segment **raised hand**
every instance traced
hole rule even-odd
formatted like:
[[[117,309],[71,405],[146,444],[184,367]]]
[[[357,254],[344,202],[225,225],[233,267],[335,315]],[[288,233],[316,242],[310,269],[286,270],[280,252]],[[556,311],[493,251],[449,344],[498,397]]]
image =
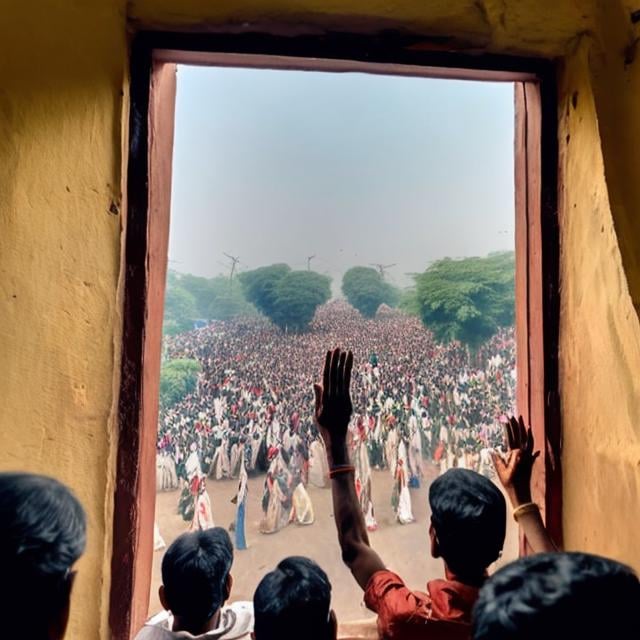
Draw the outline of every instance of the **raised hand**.
[[[353,355],[351,351],[346,352],[337,348],[332,352],[328,350],[325,360],[322,385],[314,384],[315,400],[315,418],[325,442],[328,453],[334,457],[346,450],[346,437],[348,425],[352,414],[352,404],[350,394],[350,384],[353,361]]]
[[[526,428],[522,415],[518,419],[511,417],[505,428],[509,450],[505,457],[493,451],[492,458],[496,472],[510,499],[514,506],[531,501],[531,478],[533,466],[540,452],[534,452],[534,440],[531,428]]]

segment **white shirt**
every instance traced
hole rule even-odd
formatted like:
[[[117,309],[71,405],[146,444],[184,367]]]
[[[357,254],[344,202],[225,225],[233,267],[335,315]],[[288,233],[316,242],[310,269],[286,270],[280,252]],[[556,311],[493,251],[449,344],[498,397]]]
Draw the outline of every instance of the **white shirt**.
[[[169,611],[162,611],[148,620],[145,625],[136,636],[134,640],[251,640],[251,635],[254,623],[253,606],[252,602],[238,601],[222,608],[220,618],[220,625],[215,629],[203,634],[195,636],[185,631],[172,631],[173,617]]]

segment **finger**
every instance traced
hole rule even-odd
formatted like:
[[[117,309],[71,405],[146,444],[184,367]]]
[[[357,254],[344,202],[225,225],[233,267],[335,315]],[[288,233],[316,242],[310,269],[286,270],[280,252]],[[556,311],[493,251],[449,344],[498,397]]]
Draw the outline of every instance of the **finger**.
[[[343,397],[344,394],[344,375],[346,359],[347,353],[343,351],[340,354],[338,369],[337,386],[338,394]]]
[[[351,376],[353,365],[353,353],[350,351],[348,351],[345,367],[345,378],[344,382],[345,388],[345,392],[349,394],[350,388]]]
[[[513,449],[517,448],[515,445],[515,435],[513,422],[514,424],[514,419],[515,418],[511,417],[505,426],[505,430],[507,435],[508,447],[509,449]]]
[[[530,456],[533,451],[534,444],[534,440],[531,427],[530,426],[526,432],[526,445],[525,447],[526,451]]]
[[[509,458],[507,466],[507,470],[512,473],[518,465],[522,457],[522,453],[520,449],[515,449],[517,450],[512,451]]]
[[[494,467],[499,474],[503,470],[507,467],[502,457],[495,451],[491,451],[490,454]]]
[[[325,359],[325,363],[323,371],[323,384],[322,386],[325,399],[327,394],[329,390],[330,369],[332,352],[331,351],[327,351]]]
[[[323,391],[321,386],[315,383],[313,386],[315,398],[315,412],[317,417],[321,413],[322,401],[322,397]]]
[[[522,428],[521,417],[518,419],[513,418],[514,442],[516,449],[521,449],[525,446],[525,442],[526,432],[523,432]]]
[[[518,431],[520,439],[520,448],[526,449],[527,445],[527,437],[528,435],[526,426],[522,415],[520,415],[518,421]]]
[[[502,448],[508,450],[510,449],[510,445],[509,432],[507,424],[503,424],[503,435]]]
[[[340,349],[336,348],[333,352],[331,359],[330,369],[329,384],[329,397],[335,397],[337,392],[338,382],[338,372],[340,353]]]

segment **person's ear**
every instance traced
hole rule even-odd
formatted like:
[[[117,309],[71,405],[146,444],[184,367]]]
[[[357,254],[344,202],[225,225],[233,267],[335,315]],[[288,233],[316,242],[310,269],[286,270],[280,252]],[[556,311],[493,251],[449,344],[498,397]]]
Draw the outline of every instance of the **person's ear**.
[[[166,596],[164,585],[161,584],[159,587],[158,592],[160,602],[164,610],[168,611],[171,609],[170,608],[167,601]]]
[[[233,584],[233,578],[231,574],[228,574],[225,582],[224,595],[224,601],[226,602],[230,596]]]
[[[70,612],[70,601],[73,585],[75,580],[76,572],[74,571],[69,573],[61,586],[60,600],[61,604],[60,609],[49,622],[48,629],[48,636],[49,640],[60,640],[64,637],[68,624]]]
[[[332,608],[329,615],[329,640],[336,640],[338,633],[338,628],[337,617],[334,610]]]
[[[431,554],[433,558],[439,558],[441,555],[437,535],[434,527],[432,522],[429,527],[430,547]]]

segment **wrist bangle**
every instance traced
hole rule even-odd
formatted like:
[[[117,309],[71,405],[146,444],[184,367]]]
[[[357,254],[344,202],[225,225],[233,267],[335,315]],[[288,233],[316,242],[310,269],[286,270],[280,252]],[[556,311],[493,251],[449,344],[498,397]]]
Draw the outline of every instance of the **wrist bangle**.
[[[539,507],[536,503],[532,502],[528,502],[518,506],[518,507],[513,510],[513,518],[517,523],[521,517],[526,514],[534,512],[539,512]]]
[[[355,466],[348,464],[342,465],[336,465],[332,467],[329,472],[329,478],[333,478],[338,475],[344,474],[351,473],[355,472]]]

